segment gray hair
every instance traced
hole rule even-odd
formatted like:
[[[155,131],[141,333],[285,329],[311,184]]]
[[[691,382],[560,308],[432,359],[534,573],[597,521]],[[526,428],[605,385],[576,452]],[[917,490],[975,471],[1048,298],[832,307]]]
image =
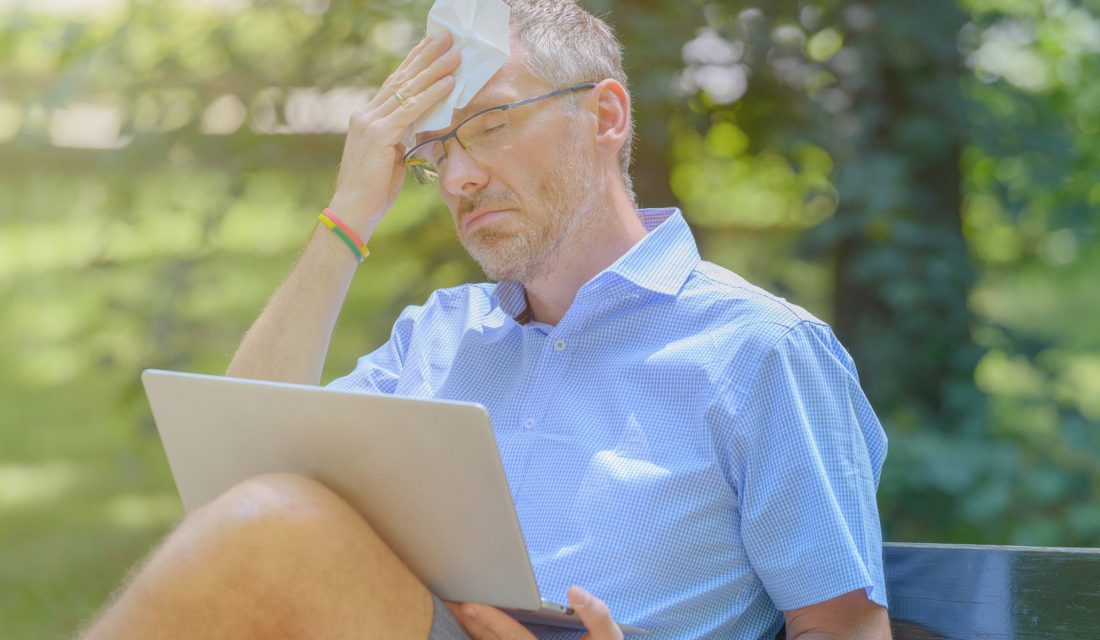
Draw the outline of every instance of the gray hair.
[[[510,27],[519,40],[524,43],[524,66],[531,74],[556,88],[561,88],[586,82],[596,82],[610,78],[627,87],[627,78],[622,65],[622,47],[610,26],[603,20],[580,7],[575,0],[505,0],[511,9]],[[632,119],[627,139],[619,153],[619,160],[622,177],[631,200],[636,202],[630,170],[634,132],[634,124]]]

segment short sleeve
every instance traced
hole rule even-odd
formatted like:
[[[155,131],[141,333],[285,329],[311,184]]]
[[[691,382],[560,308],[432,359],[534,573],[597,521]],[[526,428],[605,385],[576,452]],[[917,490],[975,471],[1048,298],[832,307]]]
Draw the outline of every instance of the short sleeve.
[[[376,350],[358,359],[356,367],[352,372],[329,383],[327,387],[340,390],[370,392],[391,394],[395,392],[417,319],[423,310],[422,306],[409,306],[400,315],[392,328],[390,338]]]
[[[886,452],[886,437],[861,388],[851,359],[826,324],[804,321],[790,329],[763,357],[733,415],[734,428],[731,465],[737,484],[741,521],[741,537],[752,566],[776,606],[785,611],[812,605],[860,588],[865,588],[869,598],[884,607],[887,603],[882,568],[882,540],[875,493]]]

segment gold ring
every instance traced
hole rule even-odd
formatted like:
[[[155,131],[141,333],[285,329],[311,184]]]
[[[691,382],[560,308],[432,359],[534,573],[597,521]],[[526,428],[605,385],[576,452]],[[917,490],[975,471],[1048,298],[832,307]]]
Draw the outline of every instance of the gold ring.
[[[393,97],[402,105],[409,99],[401,94],[399,90],[395,90]]]

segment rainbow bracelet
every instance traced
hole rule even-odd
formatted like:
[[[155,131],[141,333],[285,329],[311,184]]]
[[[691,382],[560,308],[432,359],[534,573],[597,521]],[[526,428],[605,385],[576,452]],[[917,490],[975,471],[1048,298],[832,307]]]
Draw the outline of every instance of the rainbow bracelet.
[[[369,251],[366,245],[357,234],[345,223],[333,214],[329,208],[325,208],[322,213],[318,215],[318,220],[339,236],[342,241],[346,244],[360,263],[369,255]]]

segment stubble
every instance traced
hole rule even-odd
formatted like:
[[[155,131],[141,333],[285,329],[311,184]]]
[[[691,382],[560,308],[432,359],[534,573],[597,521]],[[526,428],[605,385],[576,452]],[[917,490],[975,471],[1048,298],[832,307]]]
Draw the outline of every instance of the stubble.
[[[560,160],[537,187],[537,202],[528,203],[527,207],[514,210],[504,224],[487,224],[463,236],[459,233],[460,241],[474,260],[478,262],[490,280],[508,280],[526,284],[549,273],[560,259],[564,250],[583,251],[601,217],[595,207],[602,181],[591,161],[580,157],[583,152],[578,137],[571,135],[561,143],[557,156]],[[462,210],[471,210],[484,206],[502,207],[519,202],[514,193],[509,192],[488,194],[478,193],[463,204]]]

